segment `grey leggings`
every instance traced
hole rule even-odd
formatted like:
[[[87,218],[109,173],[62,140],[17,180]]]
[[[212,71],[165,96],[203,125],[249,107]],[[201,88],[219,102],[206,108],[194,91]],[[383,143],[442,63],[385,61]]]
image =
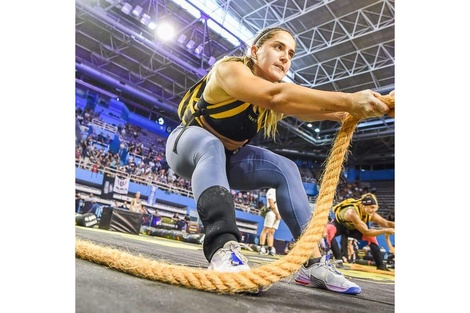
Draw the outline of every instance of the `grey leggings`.
[[[266,149],[250,145],[243,146],[236,154],[230,156],[228,176],[226,169],[226,159],[225,148],[219,139],[203,128],[196,126],[188,126],[177,142],[177,154],[173,152],[174,141],[184,127],[178,125],[169,136],[166,147],[166,159],[169,165],[179,176],[191,180],[192,189],[196,203],[203,191],[212,186],[221,186],[227,189],[248,190],[255,190],[265,188],[276,188],[276,199],[280,214],[295,239],[301,236],[302,231],[306,226],[311,216],[312,212],[301,178],[297,165],[289,159],[274,153]]]

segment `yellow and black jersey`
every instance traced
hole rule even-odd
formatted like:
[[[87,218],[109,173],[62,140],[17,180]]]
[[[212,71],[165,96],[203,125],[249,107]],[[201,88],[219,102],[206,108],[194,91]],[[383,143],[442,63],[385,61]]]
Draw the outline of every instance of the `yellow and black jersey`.
[[[370,222],[371,216],[365,213],[362,209],[361,200],[358,200],[351,198],[343,201],[333,206],[332,210],[335,216],[335,220],[342,225],[351,230],[356,229],[353,223],[345,220],[344,215],[348,209],[353,208],[360,217],[363,222],[367,224]]]
[[[249,103],[234,99],[229,100],[214,104],[207,103],[202,96],[206,83],[206,75],[188,91],[180,103],[178,109],[178,114],[184,125],[197,125],[206,129],[218,137],[224,144],[228,150],[236,150],[245,144],[250,140],[260,131],[261,127],[259,120],[259,112],[255,111],[254,106]]]

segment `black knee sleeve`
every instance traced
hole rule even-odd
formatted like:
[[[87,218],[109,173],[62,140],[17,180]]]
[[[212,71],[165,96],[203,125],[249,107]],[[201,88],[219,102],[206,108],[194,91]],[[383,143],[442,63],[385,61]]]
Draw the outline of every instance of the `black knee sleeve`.
[[[331,241],[331,242],[330,246],[333,253],[333,255],[337,260],[341,260],[342,258],[341,250],[337,241],[335,237],[333,237]]]
[[[197,202],[197,208],[199,216],[205,229],[205,236],[203,246],[204,255],[208,261],[210,261],[214,253],[224,245],[228,241],[233,240],[238,242],[242,239],[236,223],[234,202],[233,197],[230,192],[226,188],[219,186],[212,186],[203,191]]]
[[[383,258],[379,248],[377,244],[371,242],[370,244],[369,242],[370,252],[376,264],[376,266],[381,266],[385,263],[383,263]]]
[[[343,235],[341,237],[341,256],[346,258],[347,260],[348,256],[348,240],[347,236]]]

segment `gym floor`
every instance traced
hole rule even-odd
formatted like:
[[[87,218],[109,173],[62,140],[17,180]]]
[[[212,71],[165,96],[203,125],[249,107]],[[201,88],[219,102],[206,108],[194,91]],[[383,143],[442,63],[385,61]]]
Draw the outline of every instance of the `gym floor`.
[[[360,295],[345,295],[321,289],[303,287],[295,284],[292,278],[281,279],[265,291],[257,295],[238,294],[234,295],[213,293],[141,278],[89,261],[77,257],[75,265],[75,305],[77,313],[102,312],[124,313],[133,312],[145,313],[166,312],[170,313],[187,312],[221,313],[225,312],[236,313],[256,312],[263,313],[274,312],[278,313],[287,312],[291,313],[302,312],[346,312],[350,313],[377,312],[395,312],[395,281],[394,270],[390,273],[382,273],[369,266],[345,266],[339,270],[363,289]],[[90,227],[75,226],[75,238],[93,242],[98,245],[122,249],[133,255],[140,255],[146,258],[188,266],[206,268],[208,264],[203,255],[202,245],[142,234],[136,235]],[[251,266],[272,261],[280,257],[262,256],[255,252],[243,250],[243,254],[248,258]]]

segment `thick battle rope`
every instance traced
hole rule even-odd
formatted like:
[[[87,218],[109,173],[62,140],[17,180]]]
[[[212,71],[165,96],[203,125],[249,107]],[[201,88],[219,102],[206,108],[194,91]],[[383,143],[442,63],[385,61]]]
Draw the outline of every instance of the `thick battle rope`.
[[[140,256],[136,256],[114,248],[100,246],[88,241],[76,239],[76,257],[99,264],[105,265],[116,270],[147,279],[211,292],[229,294],[244,292],[257,292],[264,287],[268,287],[282,279],[288,277],[299,269],[311,256],[312,251],[322,237],[338,183],[343,163],[355,129],[359,121],[350,115],[343,123],[334,143],[324,171],[317,201],[313,215],[302,235],[288,254],[271,263],[257,267],[253,267],[249,270],[235,273],[210,271],[212,270],[170,264],[153,260]],[[380,97],[390,108],[394,107],[394,98],[387,96]]]
[[[364,272],[374,273],[379,274],[391,276],[395,276],[395,272],[393,271],[386,271],[382,270],[374,269],[374,267],[364,265],[356,264],[352,264],[348,265],[348,267],[349,270],[354,270]]]

